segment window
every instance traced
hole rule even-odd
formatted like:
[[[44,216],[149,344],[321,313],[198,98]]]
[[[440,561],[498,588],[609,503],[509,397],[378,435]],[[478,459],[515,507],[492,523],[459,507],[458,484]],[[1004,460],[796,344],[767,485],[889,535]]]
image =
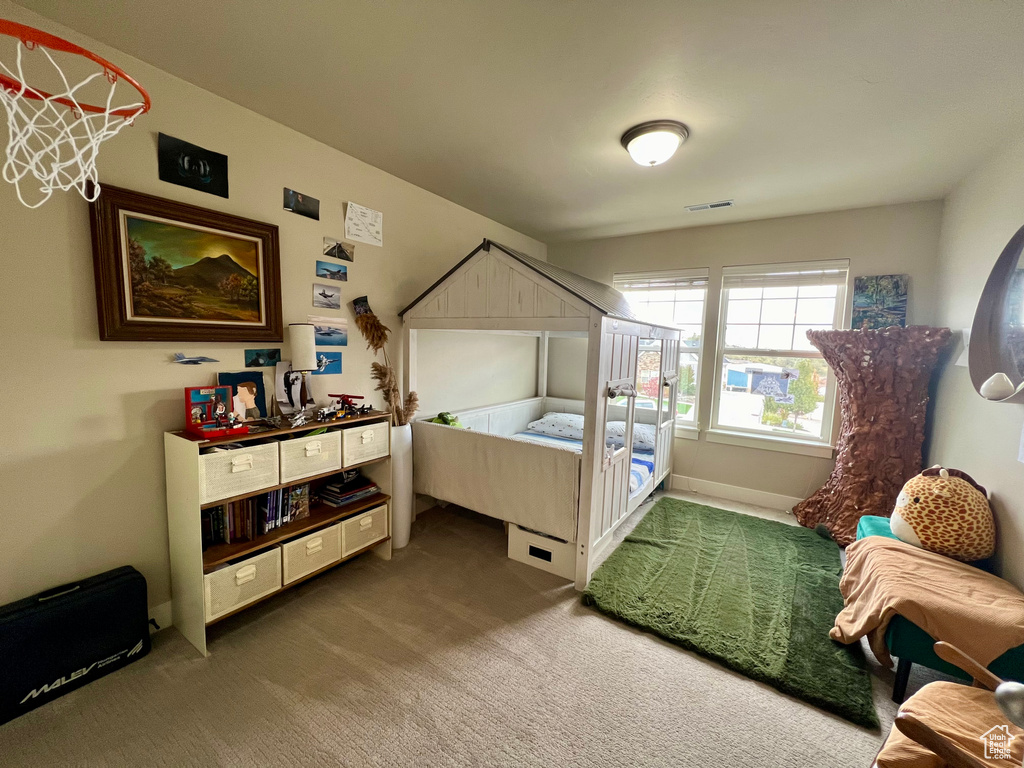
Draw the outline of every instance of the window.
[[[676,408],[677,424],[697,426],[700,359],[702,351],[705,302],[708,279],[708,269],[692,269],[660,272],[618,273],[614,276],[613,286],[625,295],[639,317],[651,323],[678,328],[681,332],[679,381]],[[657,389],[650,390],[651,382],[646,390],[642,378],[650,378],[649,371],[639,370],[637,407],[655,407],[657,400]]]
[[[827,443],[831,437],[835,394],[834,379],[825,361],[806,337],[807,330],[841,328],[844,320],[848,261],[834,261],[724,268],[716,370],[718,374],[711,428],[800,441]]]

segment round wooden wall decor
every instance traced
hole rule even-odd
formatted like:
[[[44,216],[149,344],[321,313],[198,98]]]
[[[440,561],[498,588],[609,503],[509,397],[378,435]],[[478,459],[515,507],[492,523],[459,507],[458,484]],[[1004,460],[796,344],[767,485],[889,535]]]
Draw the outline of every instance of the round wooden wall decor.
[[[994,266],[983,291],[975,314],[968,351],[970,376],[975,389],[986,399],[1002,402],[1024,402],[1024,257],[1024,227],[1021,227],[1008,242]]]

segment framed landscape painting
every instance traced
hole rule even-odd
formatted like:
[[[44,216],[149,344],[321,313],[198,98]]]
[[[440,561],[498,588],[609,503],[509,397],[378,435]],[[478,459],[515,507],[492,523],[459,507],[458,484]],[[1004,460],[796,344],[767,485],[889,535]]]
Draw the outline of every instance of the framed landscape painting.
[[[114,187],[104,186],[98,199],[90,206],[100,334],[101,340],[204,341],[283,341],[279,262],[278,227]]]

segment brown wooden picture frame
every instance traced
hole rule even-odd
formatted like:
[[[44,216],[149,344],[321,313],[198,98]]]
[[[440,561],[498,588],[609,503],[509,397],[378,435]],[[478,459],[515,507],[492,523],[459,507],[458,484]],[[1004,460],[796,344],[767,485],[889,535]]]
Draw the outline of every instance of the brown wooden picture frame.
[[[283,340],[279,243],[277,226],[111,186],[104,186],[90,211],[100,339],[105,341],[278,342]],[[260,267],[256,276],[261,314],[258,322],[238,321],[204,322],[200,319],[181,319],[145,320],[129,312],[126,284],[128,249],[123,241],[122,213],[139,214],[143,217],[157,217],[167,224],[216,230],[213,234],[229,238],[233,235],[253,240],[256,244]]]

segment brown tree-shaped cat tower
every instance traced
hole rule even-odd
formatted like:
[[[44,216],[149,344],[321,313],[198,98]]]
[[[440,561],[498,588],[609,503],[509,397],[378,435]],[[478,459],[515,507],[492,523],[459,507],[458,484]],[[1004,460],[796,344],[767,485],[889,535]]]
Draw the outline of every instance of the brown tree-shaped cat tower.
[[[835,467],[824,486],[792,510],[800,523],[810,528],[823,523],[838,543],[844,546],[854,541],[858,521],[862,515],[890,515],[904,482],[922,470],[922,450],[930,377],[939,357],[950,341],[950,329],[915,326],[865,330],[807,331],[807,336],[837,375],[842,422],[836,448]]]

